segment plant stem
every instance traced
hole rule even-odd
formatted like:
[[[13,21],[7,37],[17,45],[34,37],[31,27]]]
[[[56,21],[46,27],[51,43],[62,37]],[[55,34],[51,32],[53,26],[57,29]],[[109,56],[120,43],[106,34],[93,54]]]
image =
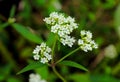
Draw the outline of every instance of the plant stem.
[[[60,59],[54,64],[56,64],[60,62],[66,58],[74,53],[80,49],[80,47],[77,48],[66,55]]]
[[[55,36],[55,40],[54,43],[52,47],[52,61],[51,61],[53,64],[54,60],[54,52],[56,44],[57,38]]]
[[[67,82],[58,72],[55,67],[54,65],[52,68],[54,72],[63,82]]]

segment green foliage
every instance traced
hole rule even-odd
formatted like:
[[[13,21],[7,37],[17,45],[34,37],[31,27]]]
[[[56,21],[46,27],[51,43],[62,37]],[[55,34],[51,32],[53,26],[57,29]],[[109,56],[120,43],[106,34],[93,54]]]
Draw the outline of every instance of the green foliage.
[[[120,18],[119,20],[120,16],[120,4],[119,4],[115,12],[114,20],[115,28],[116,31],[120,39]]]
[[[52,46],[53,43],[55,39],[55,35],[54,34],[50,32],[46,42],[47,45]]]
[[[73,74],[68,76],[70,80],[72,80],[74,82],[81,82],[79,81],[84,82],[91,82],[90,79],[90,78],[88,74]]]
[[[42,78],[47,79],[48,79],[49,75],[49,73],[48,66],[44,66],[40,68],[38,68],[34,71],[36,71],[36,73],[40,74]]]
[[[10,11],[10,15],[9,18],[13,18],[15,14],[16,7],[13,5]]]
[[[38,8],[45,5],[46,0],[36,0],[32,2],[34,3],[33,4],[37,6]]]
[[[12,25],[17,32],[18,32],[27,39],[33,42],[38,43],[38,44],[42,42],[42,39],[29,31],[27,28],[20,24],[15,23],[13,24]]]
[[[16,4],[12,5],[10,11],[9,17],[5,17],[2,11],[6,12],[7,10],[6,11],[3,5],[3,10],[0,10],[0,65],[0,82],[25,82],[25,79],[28,80],[28,77],[24,72],[31,70],[41,75],[42,78],[47,80],[49,82],[54,82],[59,81],[58,77],[54,74],[50,67],[46,65],[44,65],[39,62],[32,62],[24,68],[22,68],[24,69],[20,68],[27,64],[27,60],[32,56],[32,51],[36,44],[40,44],[44,40],[47,44],[48,46],[52,47],[55,37],[53,33],[48,33],[48,30],[44,24],[43,19],[46,15],[47,17],[50,12],[57,11],[64,12],[71,16],[75,18],[75,19],[79,25],[79,29],[78,30],[73,32],[71,35],[77,35],[76,39],[78,39],[79,35],[79,30],[83,29],[92,31],[96,42],[99,44],[99,49],[94,52],[85,53],[79,50],[76,57],[74,54],[66,60],[58,63],[56,67],[61,75],[63,75],[68,82],[120,82],[120,62],[119,64],[120,56],[120,4],[120,0],[70,0],[72,1],[66,0],[23,0],[17,4],[20,6],[16,6]],[[76,45],[72,48],[61,46],[61,43],[57,41],[55,49],[57,52],[55,55],[55,61],[59,60],[62,57],[66,54],[72,51],[72,49],[75,49]],[[116,57],[111,59],[104,56],[105,55],[106,47],[110,45],[111,44],[113,44],[115,48],[117,53]],[[71,67],[76,68],[84,71],[75,70],[74,71],[68,68]],[[108,51],[108,56],[113,53],[110,52],[114,50],[115,49],[112,49]],[[89,70],[85,69],[90,67],[89,72],[83,72]],[[29,26],[33,28],[30,28],[30,29],[25,26]],[[5,0],[1,0],[0,2],[0,6],[1,6],[1,2]],[[73,61],[66,61],[72,59]],[[78,62],[80,63],[72,62],[75,61],[74,60]],[[85,68],[82,64],[83,65],[88,66]],[[21,69],[23,69],[21,71],[17,71]],[[16,71],[17,73],[18,74],[20,75],[16,75]],[[14,17],[16,21],[13,20]],[[37,32],[37,36],[35,32]],[[54,62],[52,65],[54,66]],[[6,5],[7,7],[7,4],[3,4]],[[35,31],[31,30],[34,29]],[[27,42],[30,41],[29,43]]]
[[[35,62],[31,63],[24,68],[20,71],[16,74],[20,74],[33,69],[39,68],[44,66],[44,64],[43,64],[38,61],[39,62]]]
[[[63,60],[65,61],[60,62],[60,64],[61,64],[72,67],[78,68],[85,71],[88,71],[85,67],[75,62],[71,61]]]
[[[10,73],[12,68],[13,67],[9,64],[5,66],[0,68],[0,82],[4,81],[4,80]],[[5,71],[4,72],[4,70],[5,70]]]
[[[7,79],[7,82],[22,82],[20,80],[14,77],[11,77]]]
[[[4,23],[0,24],[0,31],[7,27],[9,24],[10,23],[5,22],[7,23]]]
[[[120,4],[119,4],[115,12],[115,20],[114,18],[115,22],[114,22],[116,27],[119,27],[120,25],[120,18],[119,20],[120,16]]]
[[[119,82],[120,80],[113,77],[109,75],[107,75],[103,74],[105,75],[101,74],[99,75],[90,75],[91,81],[92,82],[97,82],[95,81],[100,82]]]

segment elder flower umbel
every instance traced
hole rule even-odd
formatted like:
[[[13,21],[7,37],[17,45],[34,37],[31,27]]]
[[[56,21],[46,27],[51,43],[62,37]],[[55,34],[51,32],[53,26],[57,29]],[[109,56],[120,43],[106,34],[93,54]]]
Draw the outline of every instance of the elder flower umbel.
[[[45,18],[44,21],[51,26],[51,32],[52,32],[58,35],[61,40],[60,40],[63,45],[68,45],[69,47],[73,47],[72,46],[75,42],[75,41],[74,37],[71,37],[70,35],[71,31],[72,33],[74,29],[78,28],[78,26],[76,22],[75,24],[75,19],[69,16],[67,17],[64,16],[64,14],[55,12],[51,13],[49,17]]]
[[[33,50],[33,54],[36,54],[33,56],[34,60],[40,60],[41,63],[45,63],[51,60],[52,58],[50,52],[51,54],[51,48],[50,48],[45,44],[47,43],[42,42],[41,45],[37,45],[35,49]]]
[[[98,46],[94,41],[93,39],[92,41],[92,33],[89,31],[82,30],[80,33],[81,39],[78,40],[78,44],[82,50],[86,52],[91,51],[92,51],[93,47],[94,49],[98,48]]]
[[[29,76],[29,82],[47,82],[47,81],[40,78],[42,77],[38,74],[31,73]]]

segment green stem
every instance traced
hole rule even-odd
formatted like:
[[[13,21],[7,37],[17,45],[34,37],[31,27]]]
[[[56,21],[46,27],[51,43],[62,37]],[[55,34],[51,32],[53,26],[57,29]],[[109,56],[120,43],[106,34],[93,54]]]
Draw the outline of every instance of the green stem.
[[[57,37],[55,37],[55,39],[52,49],[52,61],[50,62],[54,63],[54,53],[57,40]]]
[[[66,55],[60,59],[54,64],[56,64],[60,62],[66,58],[74,53],[80,49],[80,47],[77,48]]]
[[[58,72],[55,67],[54,65],[52,68],[54,72],[63,82],[67,82]]]

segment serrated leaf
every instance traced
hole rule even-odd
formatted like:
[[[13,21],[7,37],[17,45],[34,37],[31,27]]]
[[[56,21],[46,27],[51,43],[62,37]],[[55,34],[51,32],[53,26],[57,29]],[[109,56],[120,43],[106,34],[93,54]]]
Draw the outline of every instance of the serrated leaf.
[[[16,74],[20,74],[33,69],[39,68],[44,66],[44,64],[43,64],[38,61],[39,62],[35,62],[31,63],[24,68],[20,71]]]
[[[15,23],[13,24],[12,25],[17,32],[18,32],[27,39],[33,42],[37,43],[41,43],[42,41],[42,39],[36,35],[30,32],[25,26]]]
[[[66,60],[59,63],[64,65],[73,67],[78,68],[85,71],[88,71],[85,67],[75,62],[71,61],[68,61]]]

